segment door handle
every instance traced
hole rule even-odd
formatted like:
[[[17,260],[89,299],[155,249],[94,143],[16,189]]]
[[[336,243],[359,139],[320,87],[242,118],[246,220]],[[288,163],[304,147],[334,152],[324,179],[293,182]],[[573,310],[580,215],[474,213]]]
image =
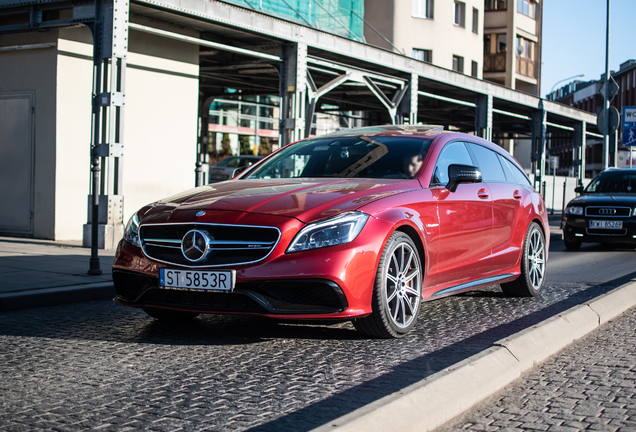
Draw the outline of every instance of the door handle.
[[[519,190],[515,190],[513,194],[514,199],[517,199],[518,200],[522,198],[522,196]]]
[[[484,188],[481,189],[477,192],[479,198],[483,199],[487,199],[489,196],[488,191]]]

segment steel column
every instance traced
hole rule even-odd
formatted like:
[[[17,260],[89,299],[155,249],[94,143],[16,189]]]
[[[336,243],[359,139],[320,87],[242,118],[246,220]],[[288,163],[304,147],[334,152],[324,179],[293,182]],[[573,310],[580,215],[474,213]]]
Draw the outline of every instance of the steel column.
[[[492,95],[480,95],[476,97],[475,110],[475,134],[488,141],[492,141],[493,113],[493,99]]]
[[[574,139],[573,148],[574,164],[577,169],[577,176],[579,180],[579,185],[583,185],[583,182],[585,178],[585,161],[586,139],[586,122],[578,122],[574,127]]]
[[[124,123],[126,58],[128,47],[128,20],[129,8],[127,0],[114,0],[110,2],[99,2],[96,14],[96,19],[90,26],[93,35],[94,47],[93,61],[94,65],[91,156],[92,181],[89,211],[89,225],[85,227],[84,246],[92,246],[89,274],[101,274],[97,249],[100,245],[107,249],[114,248],[123,231],[123,197],[122,193],[123,173],[123,131]],[[86,231],[90,226],[90,243]]]
[[[307,45],[302,43],[282,45],[282,56],[283,62],[280,75],[281,84],[280,89],[280,109],[279,144],[281,147],[303,138],[305,133],[305,116],[307,92]]]
[[[543,107],[542,102],[540,105],[540,110],[534,110],[532,114],[532,158],[535,177],[535,189],[537,182],[540,186],[544,178],[545,174],[546,144],[547,112]]]

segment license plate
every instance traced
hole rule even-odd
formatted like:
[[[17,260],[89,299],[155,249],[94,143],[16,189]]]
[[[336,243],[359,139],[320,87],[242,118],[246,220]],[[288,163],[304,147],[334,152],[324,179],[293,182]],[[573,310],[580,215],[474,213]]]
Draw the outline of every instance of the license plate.
[[[623,227],[623,221],[619,221],[597,220],[590,220],[590,228],[605,229],[622,229]]]
[[[163,288],[167,287],[174,288],[194,289],[231,292],[235,285],[236,274],[235,270],[203,271],[169,269],[160,269],[159,278],[159,286]]]

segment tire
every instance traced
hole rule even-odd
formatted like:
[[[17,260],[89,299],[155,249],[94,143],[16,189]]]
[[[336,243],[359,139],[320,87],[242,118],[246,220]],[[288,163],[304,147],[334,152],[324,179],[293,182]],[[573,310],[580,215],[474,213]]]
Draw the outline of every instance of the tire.
[[[167,309],[156,308],[148,307],[144,307],[143,310],[150,316],[161,321],[168,322],[185,322],[190,321],[195,318],[199,315],[199,313]]]
[[[578,250],[581,246],[581,242],[572,242],[565,239],[563,241],[566,249],[571,250]]]
[[[521,275],[515,280],[510,282],[501,284],[502,291],[509,296],[522,297],[533,297],[539,294],[544,284],[545,279],[546,259],[546,247],[544,234],[541,228],[537,223],[533,222],[529,227],[524,241],[522,258],[520,267],[521,271]]]
[[[372,315],[352,321],[354,326],[363,335],[379,338],[398,338],[407,334],[415,325],[420,308],[423,277],[421,260],[416,246],[409,236],[401,232],[395,232],[390,237],[382,253],[376,274],[372,298]]]

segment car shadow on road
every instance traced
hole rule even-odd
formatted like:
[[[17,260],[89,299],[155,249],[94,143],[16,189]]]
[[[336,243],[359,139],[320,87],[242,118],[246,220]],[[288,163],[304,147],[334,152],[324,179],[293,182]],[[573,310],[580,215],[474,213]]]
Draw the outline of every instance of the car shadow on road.
[[[635,272],[624,277],[580,291],[562,301],[508,323],[492,328],[439,350],[400,364],[390,372],[376,378],[333,395],[323,400],[264,424],[248,429],[250,432],[289,431],[308,431],[338,418],[366,405],[398,391],[485,350],[501,339],[509,336],[558,314],[570,308],[590,300],[628,282],[636,276]],[[476,291],[466,295],[488,297],[501,297],[502,293],[490,291]]]

